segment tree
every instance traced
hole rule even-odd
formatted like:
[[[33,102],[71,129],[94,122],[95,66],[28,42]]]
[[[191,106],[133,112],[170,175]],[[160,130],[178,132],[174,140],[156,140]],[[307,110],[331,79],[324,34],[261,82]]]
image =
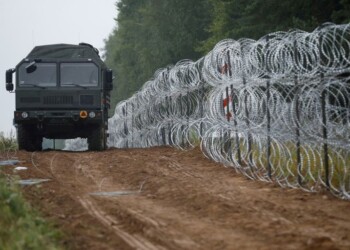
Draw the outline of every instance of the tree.
[[[280,31],[286,31],[297,28],[308,31],[311,31],[321,24],[327,22],[337,21],[337,23],[343,23],[349,21],[350,0],[286,0],[282,1],[276,0],[209,0],[213,6],[212,22],[209,26],[210,37],[202,43],[198,50],[205,52],[209,51],[214,45],[222,39],[227,38],[239,39],[243,37],[257,39],[271,32]]]
[[[239,0],[121,0],[116,4],[119,12],[115,29],[105,42],[105,62],[116,71],[116,85],[112,94],[112,106],[130,96],[141,87],[143,83],[150,79],[156,70],[183,59],[189,59],[196,60],[211,50],[220,40],[228,38],[239,39],[243,37],[257,39],[271,32],[280,31],[286,31],[297,28],[307,31],[311,31],[324,22],[346,23],[350,21],[350,0]]]
[[[209,5],[208,1],[194,0],[147,0],[143,1],[127,0],[121,0],[117,5],[119,12],[116,28],[105,42],[105,55],[106,63],[116,71],[117,79],[117,85],[113,93],[112,105],[130,96],[141,87],[143,83],[150,79],[158,68],[164,67],[169,64],[173,64],[184,58],[196,60],[202,55],[194,49],[199,45],[200,41],[205,40],[208,36],[206,29],[210,21],[209,14]]]

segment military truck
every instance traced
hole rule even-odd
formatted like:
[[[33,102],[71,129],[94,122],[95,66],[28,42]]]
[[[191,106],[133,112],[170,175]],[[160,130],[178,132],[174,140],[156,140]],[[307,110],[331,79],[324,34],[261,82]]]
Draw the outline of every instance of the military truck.
[[[108,110],[110,106],[110,92],[113,87],[113,73],[100,58],[98,50],[89,44],[81,43],[79,45],[63,44],[44,45],[35,47],[15,68],[6,71],[6,90],[15,93],[16,98],[16,109],[14,113],[14,124],[17,129],[17,139],[19,149],[30,151],[42,150],[42,142],[44,137],[50,139],[58,139],[87,138],[89,150],[104,150],[106,146],[108,119]],[[15,85],[13,81],[13,73],[15,73]],[[14,84],[16,87],[14,92]]]

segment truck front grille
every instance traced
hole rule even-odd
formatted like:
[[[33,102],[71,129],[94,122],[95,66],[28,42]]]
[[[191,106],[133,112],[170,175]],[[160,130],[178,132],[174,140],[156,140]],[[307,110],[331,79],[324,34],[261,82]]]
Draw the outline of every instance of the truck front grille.
[[[38,103],[40,102],[40,98],[38,97],[21,97],[20,100],[21,103]]]
[[[45,96],[43,101],[45,105],[46,104],[64,104],[73,104],[73,96]]]

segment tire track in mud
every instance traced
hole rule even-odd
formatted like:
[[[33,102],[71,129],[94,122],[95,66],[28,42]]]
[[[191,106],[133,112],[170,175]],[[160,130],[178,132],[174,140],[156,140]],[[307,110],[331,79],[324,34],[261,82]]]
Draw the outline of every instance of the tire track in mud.
[[[157,247],[140,236],[135,236],[128,233],[124,231],[117,226],[121,226],[121,223],[116,220],[103,211],[99,209],[97,205],[90,199],[88,199],[87,194],[82,196],[76,196],[76,198],[82,206],[89,214],[95,218],[106,227],[111,230],[127,244],[132,248],[142,250],[148,250],[165,249],[158,246]],[[107,180],[104,178],[100,181],[93,175],[89,169],[84,166],[84,163],[87,157],[80,156],[75,160],[73,162],[73,167],[75,175],[75,179],[80,186],[84,184],[81,178],[77,178],[78,174],[81,173],[83,177],[87,178],[92,181],[95,186],[98,187],[98,191],[101,191],[101,187],[104,180]],[[51,157],[50,165],[50,169],[52,176],[61,184],[59,185],[64,185],[66,176],[61,179],[55,171],[53,163],[57,153]],[[71,190],[70,196],[77,195]],[[63,155],[63,157],[67,157],[67,155]]]
[[[107,227],[112,228],[115,233],[128,244],[132,247],[136,249],[145,250],[158,250],[167,249],[160,246],[157,246],[148,241],[140,235],[133,235],[126,232],[122,230],[117,226],[122,224],[120,223],[113,218],[107,214],[98,209],[98,206],[95,206],[92,201],[86,198],[79,197],[77,198],[82,205],[89,213],[90,214],[95,217],[103,224]]]
[[[311,194],[296,190],[278,188],[270,184],[248,181],[235,173],[233,169],[225,168],[206,159],[199,150],[183,151],[163,147],[150,149],[108,150],[104,152],[82,152],[78,153],[51,151],[32,154],[20,152],[20,157],[32,163],[33,167],[27,172],[20,173],[32,177],[52,178],[52,182],[43,185],[48,189],[41,190],[42,198],[35,200],[44,208],[49,206],[51,216],[63,216],[67,227],[79,232],[86,241],[91,241],[89,249],[238,249],[278,249],[282,246],[286,249],[350,249],[350,219],[348,215],[350,204],[325,194]],[[97,192],[129,191],[137,192],[131,195],[109,197],[90,195]]]
[[[103,210],[99,208],[99,205],[90,198],[88,192],[84,195],[76,196],[76,198],[82,206],[90,215],[94,217],[102,224],[111,230],[121,239],[132,248],[143,250],[167,249],[160,245],[152,243],[144,237],[136,232],[137,233],[129,233],[125,230],[121,229],[126,226],[120,221],[118,220],[118,216],[113,217]],[[82,186],[86,185],[87,180],[82,180],[82,178],[76,178],[81,173],[80,177],[86,178],[91,181],[90,185],[96,187],[98,191],[102,191],[102,184],[109,177],[105,177],[92,169],[90,169],[89,160],[90,156],[85,156],[79,155],[77,159],[72,160],[72,168],[75,169],[75,178],[76,184]],[[155,231],[159,226],[158,222],[129,208],[126,209],[119,207],[121,213],[123,213],[125,218],[127,217],[140,227],[148,227],[148,225],[152,225]],[[70,182],[66,180],[67,176],[65,175],[60,176],[58,169],[60,166],[54,164],[57,154],[57,153],[50,158],[50,171],[53,178],[62,186]],[[66,157],[71,160],[70,155],[63,154],[60,158],[64,158]],[[77,193],[70,189],[69,192],[72,197]],[[104,204],[109,201],[105,198]],[[96,175],[100,175],[97,178]],[[142,189],[142,185],[140,189]]]
[[[151,218],[151,217],[146,214],[152,214],[152,211],[139,210],[139,212],[131,208],[139,209],[137,205],[123,202],[112,197],[104,197],[97,200],[84,195],[85,198],[78,197],[79,200],[85,208],[105,225],[111,227],[113,231],[131,246],[137,249],[180,249],[185,247],[183,246],[195,246],[197,250],[199,246],[190,239],[178,231],[171,229],[173,235],[176,235],[176,239],[172,241],[170,247],[164,239],[167,239],[168,235],[163,233],[165,228],[161,226],[166,223]],[[147,178],[141,182],[140,188],[138,188],[138,196],[142,190],[143,186],[147,180]],[[98,186],[98,191],[103,191],[101,185],[98,185],[99,181],[94,181],[96,187]],[[85,175],[91,179],[95,179],[89,170],[89,174]],[[108,188],[113,191],[113,184],[107,185]],[[101,183],[105,178],[100,174]],[[110,213],[106,212],[107,209],[113,213],[113,217]],[[113,205],[117,210],[117,212],[113,212]],[[101,204],[105,209],[101,210],[100,208]],[[124,159],[130,160],[129,156]],[[122,228],[129,228],[126,230],[122,230]],[[168,245],[166,248],[161,245]],[[152,240],[157,243],[151,243]],[[143,204],[142,200],[139,204]],[[133,233],[128,233],[129,230]],[[98,171],[94,173],[97,174]]]

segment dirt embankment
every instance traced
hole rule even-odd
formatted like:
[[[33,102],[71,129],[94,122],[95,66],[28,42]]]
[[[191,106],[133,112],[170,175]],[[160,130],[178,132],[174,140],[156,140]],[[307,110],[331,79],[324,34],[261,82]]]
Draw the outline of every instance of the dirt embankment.
[[[28,170],[19,172],[22,179],[33,178],[42,178],[51,180],[38,186],[28,186],[24,188],[24,193],[33,206],[40,209],[46,217],[50,218],[66,233],[67,239],[64,244],[69,249],[233,249],[350,249],[350,202],[340,200],[326,193],[318,194],[307,193],[300,190],[283,189],[272,184],[250,181],[239,175],[232,169],[226,168],[209,160],[197,149],[186,152],[164,147],[148,149],[133,149],[123,150],[113,149],[103,152],[82,152],[78,153],[52,151],[31,153],[20,151],[18,155],[22,166],[27,166]]]

